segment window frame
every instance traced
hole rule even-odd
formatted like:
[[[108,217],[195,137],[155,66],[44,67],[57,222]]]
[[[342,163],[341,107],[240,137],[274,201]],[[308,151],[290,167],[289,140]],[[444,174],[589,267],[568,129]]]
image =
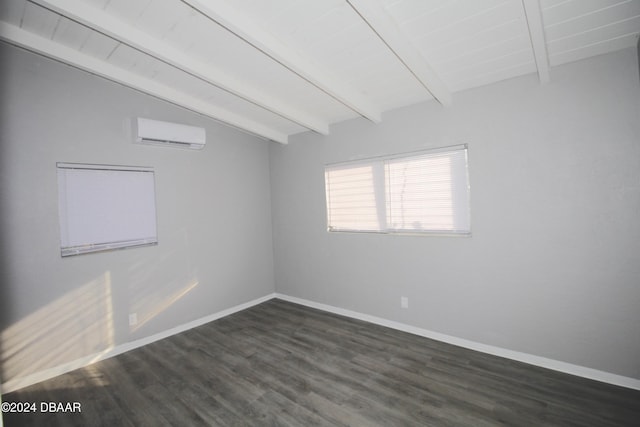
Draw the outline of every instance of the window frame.
[[[469,156],[467,144],[454,145],[394,154],[333,163],[325,164],[325,176],[326,228],[328,233],[352,233],[359,234],[366,233],[396,235],[423,236],[471,237],[472,233],[471,220],[471,190],[469,168]],[[425,156],[436,155],[440,153],[453,153],[461,151],[464,156],[464,184],[466,191],[462,208],[466,210],[466,227],[458,231],[454,228],[445,230],[429,229],[424,230],[412,229],[395,229],[390,227],[389,214],[389,187],[388,164],[397,160],[417,158]],[[331,217],[332,213],[330,196],[330,180],[328,174],[332,171],[354,168],[359,166],[371,166],[382,171],[382,187],[374,190],[376,194],[382,193],[383,197],[379,202],[376,198],[376,210],[378,214],[380,227],[376,229],[364,229],[344,227],[332,225]]]
[[[56,168],[58,187],[58,214],[60,238],[60,256],[64,258],[78,255],[146,246],[158,245],[157,203],[155,181],[155,172],[153,167],[56,162]],[[102,200],[95,205],[104,209],[97,209],[86,200],[87,193]],[[145,234],[130,231],[131,225],[142,225]],[[121,185],[123,180],[136,184],[127,188]],[[85,182],[79,178],[86,173]],[[112,206],[105,208],[110,202]],[[99,228],[100,232],[92,231]],[[133,200],[137,202],[127,204]],[[137,195],[142,197],[133,198]]]

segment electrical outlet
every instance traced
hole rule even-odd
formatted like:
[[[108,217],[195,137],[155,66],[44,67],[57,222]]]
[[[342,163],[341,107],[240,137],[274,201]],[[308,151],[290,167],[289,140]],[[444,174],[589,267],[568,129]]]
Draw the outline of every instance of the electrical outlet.
[[[133,313],[129,314],[129,324],[130,326],[134,326],[137,325],[138,322],[137,313]]]
[[[408,308],[409,301],[408,298],[409,297],[401,296],[400,302],[401,304],[401,308],[406,309]]]

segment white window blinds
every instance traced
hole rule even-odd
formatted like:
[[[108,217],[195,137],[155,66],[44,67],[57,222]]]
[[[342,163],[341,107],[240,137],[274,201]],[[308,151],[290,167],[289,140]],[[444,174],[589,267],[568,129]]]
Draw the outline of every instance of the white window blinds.
[[[366,160],[345,164],[328,166],[325,170],[328,227],[329,231],[352,231],[396,233],[429,233],[470,234],[469,189],[467,167],[467,150],[465,146],[460,146],[409,155]]]
[[[155,192],[154,172],[152,168],[80,164],[57,163],[59,212],[61,239],[61,256],[67,256],[135,246],[157,244]]]
[[[349,230],[372,231],[379,230],[380,224],[377,210],[376,192],[374,174],[374,163],[347,167],[338,167],[327,171],[325,175],[326,181],[328,210],[330,229],[335,231],[340,230]]]

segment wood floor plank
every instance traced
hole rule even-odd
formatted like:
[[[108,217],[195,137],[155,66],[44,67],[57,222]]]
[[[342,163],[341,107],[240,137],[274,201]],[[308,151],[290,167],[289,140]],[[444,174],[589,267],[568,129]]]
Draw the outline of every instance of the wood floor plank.
[[[212,426],[474,426],[640,426],[640,392],[597,382],[458,347],[429,339],[279,300],[273,300],[92,365],[3,396],[7,402],[81,402],[82,413],[5,414],[5,426],[161,426],[165,425]]]

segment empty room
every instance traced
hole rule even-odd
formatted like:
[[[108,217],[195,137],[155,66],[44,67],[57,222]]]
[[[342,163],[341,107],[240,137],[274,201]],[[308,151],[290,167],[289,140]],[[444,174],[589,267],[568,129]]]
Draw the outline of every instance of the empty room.
[[[640,0],[1,0],[0,11],[0,426],[500,426],[640,426]]]

